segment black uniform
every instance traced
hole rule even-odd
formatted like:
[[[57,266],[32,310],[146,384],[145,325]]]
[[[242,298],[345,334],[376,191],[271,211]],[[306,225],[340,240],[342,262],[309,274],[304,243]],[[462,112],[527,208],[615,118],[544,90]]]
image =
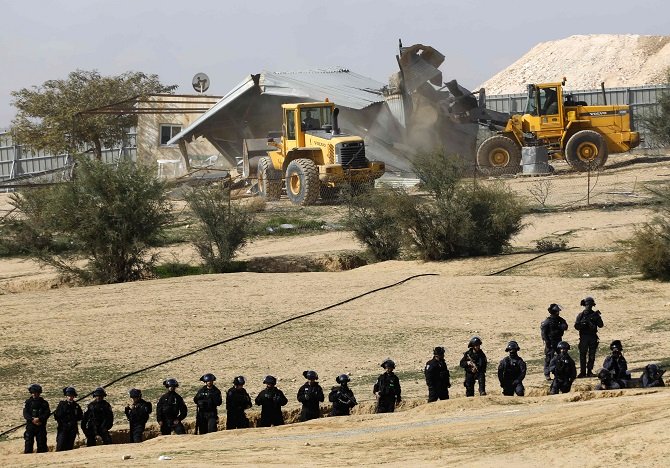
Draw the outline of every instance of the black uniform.
[[[75,440],[78,433],[78,424],[83,418],[83,412],[79,404],[73,400],[71,401],[66,399],[59,402],[58,406],[54,412],[54,417],[57,422],[57,428],[56,451],[64,451],[73,449]]]
[[[603,364],[603,368],[611,372],[613,380],[618,384],[620,388],[626,388],[628,380],[631,378],[627,370],[627,362],[624,356],[620,353],[616,354],[612,353],[606,357]]]
[[[595,390],[608,390],[624,388],[615,379],[614,381],[613,372],[607,369],[603,368],[598,372],[597,376],[600,381],[595,387]]]
[[[204,434],[217,431],[218,417],[217,407],[222,404],[222,395],[219,389],[214,384],[210,389],[205,385],[198,391],[193,400],[197,407],[197,412],[196,423],[200,434]]]
[[[129,434],[130,443],[137,443],[142,442],[146,424],[152,411],[152,404],[140,398],[137,402],[125,407],[125,414],[129,422],[130,427]]]
[[[522,358],[515,353],[512,353],[501,360],[498,367],[498,376],[503,395],[508,396],[513,396],[515,393],[519,396],[524,396],[525,389],[522,383],[526,375],[526,364]]]
[[[564,331],[568,329],[568,325],[565,319],[564,319],[557,314],[548,316],[540,325],[541,336],[545,346],[544,374],[546,378],[550,377],[549,365],[552,359],[557,353],[556,345],[562,340]]]
[[[465,352],[460,362],[460,366],[465,370],[465,376],[464,385],[466,389],[466,397],[470,397],[474,396],[474,389],[475,381],[478,381],[480,395],[486,395],[485,384],[485,375],[487,364],[487,359],[485,354],[481,349],[475,352],[474,348],[470,348],[467,352]]]
[[[580,354],[580,376],[584,376],[586,372],[591,375],[594,366],[596,353],[599,342],[599,339],[597,334],[598,328],[602,328],[604,325],[599,311],[593,311],[589,306],[576,316],[575,329],[579,330],[579,334],[580,338],[578,347]]]
[[[656,387],[664,387],[665,385],[662,376],[665,371],[660,369],[657,365],[651,364],[646,366],[641,377],[641,385],[643,388]]]
[[[109,431],[113,425],[113,412],[110,404],[105,400],[95,400],[88,404],[87,409],[84,413],[81,425],[83,431],[87,439],[87,446],[96,446],[96,436],[100,436],[104,445],[111,444],[112,440]]]
[[[265,389],[258,394],[255,400],[256,405],[262,406],[259,427],[265,427],[283,425],[284,423],[283,415],[281,407],[289,403],[282,391],[275,387]]]
[[[576,365],[573,359],[566,353],[559,353],[554,357],[550,363],[549,369],[554,375],[554,379],[551,384],[550,389],[550,394],[567,393],[570,391],[572,384],[576,377]]]
[[[333,404],[330,416],[340,416],[349,415],[352,408],[358,404],[351,389],[345,384],[341,384],[340,386],[333,386],[328,398]]]
[[[301,386],[297,393],[297,398],[300,403],[302,403],[302,407],[300,417],[301,422],[315,419],[320,417],[320,403],[325,400],[324,394],[321,386],[315,381],[313,383],[307,382]]]
[[[401,387],[398,377],[392,372],[385,372],[379,376],[373,388],[373,392],[378,395],[376,413],[383,413],[394,412],[395,406],[401,402]]]
[[[41,397],[33,398],[32,396],[25,401],[23,412],[23,416],[26,421],[26,429],[24,435],[25,444],[24,453],[33,453],[33,448],[36,440],[37,445],[37,453],[48,452],[47,441],[47,433],[46,424],[51,412],[48,402]],[[39,418],[40,424],[37,425],[32,422],[33,418]]]
[[[182,423],[183,419],[187,416],[188,409],[181,395],[173,391],[168,391],[159,398],[156,408],[156,416],[159,423],[162,435],[168,435],[173,432],[179,435],[187,433]]]
[[[439,358],[435,357],[426,363],[424,371],[425,378],[428,389],[428,402],[433,402],[439,400],[445,400],[449,399],[449,389],[451,385],[450,380],[450,373],[448,369],[447,364],[444,358]]]
[[[240,429],[249,427],[249,421],[244,411],[252,407],[252,401],[247,391],[242,387],[237,387],[233,386],[227,391],[226,398],[226,408],[227,412],[226,429]]]

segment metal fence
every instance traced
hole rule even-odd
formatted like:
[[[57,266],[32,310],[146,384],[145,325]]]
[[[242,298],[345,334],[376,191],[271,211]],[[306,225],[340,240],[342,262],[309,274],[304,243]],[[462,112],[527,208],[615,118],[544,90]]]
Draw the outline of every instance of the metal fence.
[[[653,138],[644,125],[643,119],[654,115],[658,108],[658,100],[664,94],[670,93],[670,85],[648,85],[638,87],[605,89],[605,97],[608,105],[630,105],[636,128],[641,134],[642,139],[641,148],[656,148],[660,146]],[[516,114],[520,114],[525,111],[527,94],[508,94],[506,95],[498,95],[486,96],[486,107],[492,110]],[[566,90],[564,94],[572,94],[576,101],[584,101],[591,105],[604,105],[603,90]]]

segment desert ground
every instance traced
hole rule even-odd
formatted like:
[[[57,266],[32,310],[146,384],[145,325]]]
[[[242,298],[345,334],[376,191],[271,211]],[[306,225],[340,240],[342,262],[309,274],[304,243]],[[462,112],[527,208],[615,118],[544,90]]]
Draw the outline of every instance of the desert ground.
[[[116,285],[61,288],[53,272],[25,259],[0,259],[0,431],[19,424],[27,385],[38,381],[45,389],[45,397],[54,409],[66,385],[75,385],[82,395],[129,372],[399,282],[413,276],[427,274],[257,334],[226,343],[120,381],[106,389],[116,414],[115,440],[122,440],[127,426],[122,413],[129,387],[138,387],[153,404],[162,392],[161,381],[175,376],[191,412],[186,421],[194,421],[193,397],[203,373],[213,372],[222,391],[229,387],[235,375],[244,375],[253,399],[266,373],[276,375],[289,400],[286,416],[292,421],[299,406],[294,394],[303,382],[302,371],[315,368],[326,393],[339,373],[350,373],[359,405],[351,417],[327,418],[275,428],[228,431],[205,435],[155,437],[139,445],[123,444],[28,456],[22,454],[22,429],[0,442],[0,458],[5,466],[67,465],[72,466],[146,466],[169,463],[181,466],[326,465],[457,466],[560,466],[665,466],[670,452],[666,421],[670,414],[670,391],[664,389],[593,392],[594,379],[579,379],[569,394],[549,397],[542,373],[543,347],[538,331],[550,302],[560,303],[570,327],[564,338],[573,345],[572,356],[577,359],[577,333],[572,326],[582,297],[593,295],[605,321],[596,365],[604,360],[610,340],[620,339],[634,377],[647,362],[670,364],[670,284],[644,280],[621,254],[621,243],[653,215],[648,189],[670,181],[670,157],[651,153],[611,157],[606,169],[590,179],[591,189],[587,206],[587,177],[558,164],[553,176],[509,178],[505,181],[532,204],[540,204],[528,191],[550,182],[544,210],[529,214],[510,254],[437,263],[395,261],[372,264],[346,271],[251,273],[193,276]],[[244,249],[241,259],[274,258],[279,263],[363,249],[349,232],[338,231],[256,240]],[[509,339],[517,339],[529,368],[525,398],[502,398],[494,372]],[[472,335],[481,335],[489,361],[486,397],[465,398],[459,361]],[[372,386],[386,357],[395,359],[405,401],[395,414],[373,415]],[[422,369],[436,345],[443,345],[452,374],[451,400],[427,404]],[[573,249],[538,257],[534,242],[546,238],[565,241]],[[196,262],[195,254],[187,244],[164,249],[167,257]],[[55,444],[55,422],[49,421],[49,445]],[[7,197],[2,195],[0,209],[7,209]],[[248,412],[252,419],[259,413],[255,408]],[[173,459],[159,462],[160,454]]]

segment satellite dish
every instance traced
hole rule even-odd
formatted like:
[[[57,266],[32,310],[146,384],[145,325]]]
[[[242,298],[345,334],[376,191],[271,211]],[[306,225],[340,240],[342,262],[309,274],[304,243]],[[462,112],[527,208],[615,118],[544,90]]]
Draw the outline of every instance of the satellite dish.
[[[204,73],[197,73],[192,80],[192,86],[196,92],[203,93],[208,90],[210,84],[210,80],[208,76]]]

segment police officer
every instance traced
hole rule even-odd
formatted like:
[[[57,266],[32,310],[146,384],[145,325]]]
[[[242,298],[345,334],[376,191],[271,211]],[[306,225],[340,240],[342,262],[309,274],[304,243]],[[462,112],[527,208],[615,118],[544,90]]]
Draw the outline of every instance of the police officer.
[[[156,408],[156,414],[157,420],[160,426],[161,435],[168,435],[173,432],[179,435],[187,433],[182,422],[187,415],[188,409],[182,397],[175,391],[179,386],[178,380],[172,378],[168,378],[162,384],[167,388],[167,392],[159,398]]]
[[[281,407],[289,402],[282,391],[276,387],[277,380],[274,376],[268,375],[263,382],[267,387],[259,393],[255,399],[256,405],[262,406],[259,427],[266,427],[282,425],[285,424]]]
[[[75,388],[70,386],[63,389],[64,399],[60,401],[54,413],[54,417],[57,422],[57,428],[56,451],[65,451],[73,449],[75,440],[78,433],[78,424],[83,418],[83,412],[80,406],[75,400],[77,393]]]
[[[318,382],[318,374],[312,370],[307,370],[303,372],[303,376],[307,379],[306,383],[302,385],[298,391],[297,396],[298,401],[302,404],[302,408],[299,421],[303,422],[320,417],[320,403],[325,400],[324,394],[322,388]]]
[[[104,445],[111,444],[112,440],[111,436],[109,432],[113,425],[113,412],[110,404],[104,399],[107,395],[105,391],[101,386],[94,390],[93,394],[94,400],[89,403],[82,419],[81,427],[87,439],[87,446],[95,446],[97,442],[96,436],[100,436]]]
[[[479,392],[480,396],[486,396],[485,383],[485,375],[487,364],[487,359],[485,354],[481,349],[482,341],[480,337],[474,335],[468,343],[468,351],[465,352],[459,364],[465,371],[464,387],[466,388],[466,397],[474,397],[474,387],[475,381],[478,381],[479,387]]]
[[[347,374],[342,374],[336,377],[336,382],[340,385],[332,387],[328,399],[333,404],[330,416],[340,416],[349,415],[352,408],[357,405],[357,403],[352,390],[347,386],[350,379]]]
[[[618,389],[622,388],[621,386],[614,378],[613,372],[605,368],[601,368],[597,374],[597,378],[599,379],[599,383],[595,386],[594,390],[607,390]]]
[[[566,341],[560,341],[557,346],[558,353],[552,360],[549,367],[550,371],[555,375],[550,387],[550,394],[567,393],[570,391],[572,384],[576,377],[576,366],[574,361],[568,353],[570,346]]]
[[[401,387],[398,377],[394,374],[395,364],[392,359],[387,359],[381,363],[381,367],[386,371],[379,376],[373,388],[373,392],[377,399],[377,404],[376,413],[385,413],[394,412],[395,406],[401,402]]]
[[[558,343],[562,340],[564,332],[568,329],[568,324],[564,318],[560,317],[559,313],[563,309],[559,304],[551,303],[548,308],[549,315],[541,324],[540,328],[541,332],[541,336],[545,346],[544,375],[546,380],[551,380],[549,369],[549,365],[552,359],[557,352],[556,347]]]
[[[196,420],[196,430],[201,434],[205,434],[217,431],[218,417],[217,407],[222,404],[222,395],[220,391],[214,384],[216,378],[211,372],[203,375],[200,380],[206,384],[198,391],[193,400],[197,407]]]
[[[575,329],[579,330],[580,373],[576,378],[591,377],[595,377],[592,371],[595,361],[595,357],[599,341],[597,333],[599,328],[604,326],[600,311],[592,309],[596,304],[594,299],[590,296],[581,300],[580,305],[585,309],[576,316]]]
[[[526,364],[522,358],[518,354],[520,348],[517,342],[512,340],[508,342],[505,351],[510,354],[501,360],[498,367],[498,376],[503,395],[512,397],[515,393],[518,396],[524,396],[525,390],[523,385],[523,381],[526,375]]]
[[[641,377],[641,384],[642,388],[659,387],[664,387],[665,385],[662,377],[665,371],[656,364],[647,364],[645,368]]]
[[[249,421],[244,411],[252,407],[252,402],[248,393],[244,387],[246,379],[242,376],[238,376],[233,379],[233,386],[226,392],[226,408],[227,412],[226,425],[226,429],[240,429],[249,427]]]
[[[611,372],[614,380],[619,386],[619,388],[627,388],[627,383],[630,379],[630,373],[627,367],[627,362],[622,353],[623,349],[622,344],[620,340],[613,340],[610,345],[611,354],[606,357],[603,364],[603,368]]]
[[[428,387],[428,402],[433,402],[439,400],[445,400],[449,399],[450,375],[445,358],[445,348],[441,346],[436,346],[433,351],[433,358],[426,363],[424,370],[425,379]]]
[[[146,424],[152,411],[152,404],[142,399],[142,395],[141,390],[134,388],[129,390],[129,396],[132,400],[131,404],[126,406],[124,411],[129,423],[129,438],[131,443],[138,443],[142,442]]]
[[[42,391],[42,387],[38,384],[31,384],[27,389],[32,396],[25,401],[23,412],[23,416],[26,421],[26,429],[24,435],[25,444],[24,451],[25,454],[33,453],[33,448],[36,441],[37,446],[37,453],[48,452],[46,423],[51,413],[48,402],[41,397]]]

